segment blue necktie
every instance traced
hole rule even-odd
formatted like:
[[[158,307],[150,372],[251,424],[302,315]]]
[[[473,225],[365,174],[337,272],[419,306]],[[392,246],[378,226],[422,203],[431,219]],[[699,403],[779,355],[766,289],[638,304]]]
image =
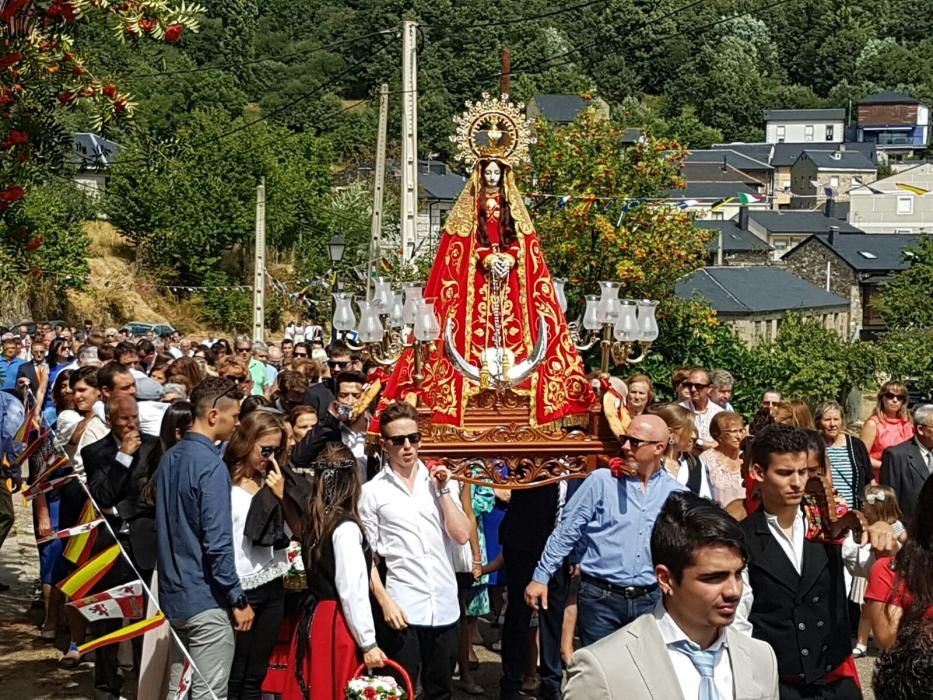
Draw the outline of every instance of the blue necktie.
[[[717,651],[701,649],[698,645],[688,640],[681,640],[671,644],[672,647],[688,656],[701,677],[698,700],[719,700],[719,696],[714,683],[714,669]]]

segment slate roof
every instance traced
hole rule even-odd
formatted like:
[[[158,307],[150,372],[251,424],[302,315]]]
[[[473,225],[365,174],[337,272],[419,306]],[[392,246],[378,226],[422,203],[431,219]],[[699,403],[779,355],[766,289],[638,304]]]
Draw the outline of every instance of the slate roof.
[[[839,150],[839,144],[808,142],[806,143],[781,143],[773,145],[774,149],[773,156],[770,162],[775,167],[791,167],[804,150],[813,151],[826,151],[830,152]],[[873,164],[877,166],[877,150],[875,144],[865,143],[845,143],[845,151],[859,152]]]
[[[449,174],[445,175],[423,173],[418,175],[418,181],[419,187],[427,198],[437,200],[455,200],[463,189],[466,183],[466,178],[458,175]]]
[[[747,171],[773,170],[772,166],[765,160],[759,160],[733,149],[721,149],[689,150],[684,163],[689,164],[714,163],[721,165],[724,159],[728,165],[740,170]]]
[[[665,193],[665,197],[696,199],[711,199],[727,197],[734,197],[741,192],[753,194],[758,194],[758,190],[743,182],[732,181],[718,182],[711,182],[702,181],[698,182],[688,182],[685,189],[670,190]]]
[[[550,95],[535,95],[532,99],[544,118],[549,122],[555,123],[569,123],[574,121],[579,113],[591,103],[576,95],[566,95],[552,94]]]
[[[813,240],[829,248],[857,272],[885,272],[905,269],[910,266],[909,261],[904,261],[903,251],[919,242],[923,234],[846,233],[837,235],[831,245],[826,235],[812,236]],[[799,246],[787,252],[783,257],[787,258],[802,249],[803,245],[812,239],[807,239]]]
[[[811,159],[819,170],[853,170],[874,171],[878,168],[860,152],[848,150],[842,151],[825,151],[806,148],[801,155],[805,155]]]
[[[845,109],[841,108],[832,108],[830,109],[788,109],[768,110],[764,112],[764,121],[835,121],[844,120],[846,115]]]
[[[742,155],[752,159],[773,165],[771,161],[774,144],[761,142],[750,143],[735,142],[737,143],[727,143],[713,144],[710,150],[719,150],[726,149],[734,151]]]
[[[838,226],[841,233],[862,233],[861,230],[842,220],[826,217],[822,211],[785,211],[759,210],[749,209],[749,216],[750,220],[761,226],[770,233],[796,233],[803,234],[828,233],[830,226]]]
[[[98,169],[107,168],[112,166],[120,150],[119,145],[99,135],[85,132],[73,133],[73,156],[79,167],[83,169]]]
[[[728,315],[741,315],[779,312],[798,309],[803,310],[843,307],[848,309],[849,301],[837,295],[830,293],[782,268],[770,266],[743,266],[708,267],[699,269],[676,282],[675,291],[680,298],[690,298],[696,295],[707,298],[717,312]]]
[[[869,96],[859,101],[858,105],[869,104],[889,104],[893,103],[914,104],[919,104],[919,100],[904,92],[888,91],[883,91]]]
[[[701,220],[696,222],[696,226],[702,229],[714,231],[722,231],[723,251],[727,253],[736,252],[767,252],[772,249],[770,245],[748,230],[742,230],[734,220]],[[714,234],[706,247],[708,252],[716,252],[718,248],[718,236]]]

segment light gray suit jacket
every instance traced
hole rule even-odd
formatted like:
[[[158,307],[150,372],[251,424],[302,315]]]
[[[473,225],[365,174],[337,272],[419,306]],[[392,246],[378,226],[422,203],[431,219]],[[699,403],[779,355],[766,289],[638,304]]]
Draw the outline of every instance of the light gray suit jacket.
[[[647,613],[615,633],[574,653],[569,670],[569,679],[564,691],[563,700],[679,700],[683,694],[653,613]],[[768,644],[727,628],[726,637],[734,678],[735,700],[779,700],[776,657]]]

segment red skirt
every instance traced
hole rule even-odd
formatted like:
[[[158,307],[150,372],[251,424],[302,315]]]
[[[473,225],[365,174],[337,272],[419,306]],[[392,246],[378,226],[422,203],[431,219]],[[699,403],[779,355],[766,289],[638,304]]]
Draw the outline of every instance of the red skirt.
[[[286,684],[293,638],[300,618],[299,614],[284,617],[271,657],[268,664],[267,672],[261,688],[263,693],[281,695]]]
[[[288,670],[282,691],[282,700],[344,700],[346,696],[346,687],[363,658],[349,630],[338,601],[326,600],[318,602],[314,610],[309,637],[300,640],[300,625],[293,638],[287,664]],[[298,645],[307,645],[300,667],[298,665]],[[295,673],[300,673],[309,692],[306,697]]]

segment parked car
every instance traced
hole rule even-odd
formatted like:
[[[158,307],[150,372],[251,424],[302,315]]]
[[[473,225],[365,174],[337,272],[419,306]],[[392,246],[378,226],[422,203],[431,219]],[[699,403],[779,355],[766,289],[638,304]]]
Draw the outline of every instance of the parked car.
[[[131,321],[123,326],[129,333],[132,337],[142,337],[151,332],[158,337],[163,337],[171,334],[175,331],[174,327],[169,324],[155,323],[157,324],[135,321]]]

